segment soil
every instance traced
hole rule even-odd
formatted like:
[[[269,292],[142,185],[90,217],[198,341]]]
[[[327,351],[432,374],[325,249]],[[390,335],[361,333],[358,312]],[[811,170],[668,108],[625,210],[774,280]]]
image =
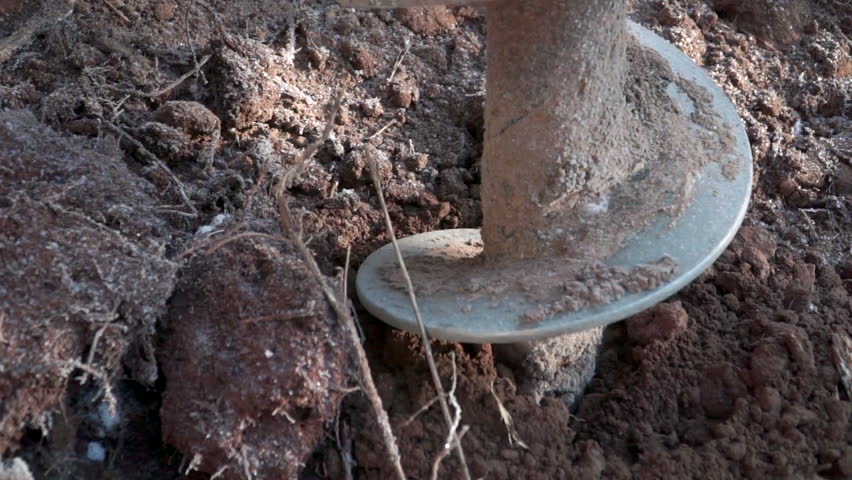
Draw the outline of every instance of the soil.
[[[362,11],[338,8],[333,1],[78,0],[73,2],[0,2],[0,38],[33,28],[0,65],[0,364],[0,444],[4,459],[23,459],[35,478],[179,478],[208,478],[226,465],[219,478],[246,477],[245,458],[276,469],[266,477],[300,470],[301,479],[343,478],[350,462],[356,479],[388,478],[392,473],[368,404],[356,386],[333,317],[287,242],[281,239],[264,169],[277,173],[322,132],[330,101],[342,94],[342,115],[294,188],[291,207],[301,215],[304,234],[326,275],[337,276],[350,246],[353,267],[387,240],[361,145],[375,146],[392,219],[399,235],[481,225],[479,160],[483,135],[484,21],[472,8]],[[850,107],[852,8],[835,0],[667,1],[635,0],[630,15],[668,39],[707,69],[734,101],[747,128],[755,159],[755,188],[744,228],[716,263],[672,300],[606,330],[596,374],[583,397],[570,408],[560,397],[519,391],[519,372],[495,358],[490,345],[434,344],[441,375],[450,384],[453,353],[458,371],[456,393],[469,429],[463,443],[474,478],[852,478],[852,394],[843,373],[852,327],[852,111]],[[410,478],[427,478],[447,435],[438,407],[407,420],[434,396],[418,338],[388,327],[359,310],[372,371],[393,425]],[[279,416],[275,379],[294,391]],[[507,434],[494,393],[514,419],[516,437]],[[442,463],[441,478],[460,478],[452,455]],[[238,231],[267,234],[244,236],[214,250],[213,243]],[[197,344],[214,338],[210,356]]]

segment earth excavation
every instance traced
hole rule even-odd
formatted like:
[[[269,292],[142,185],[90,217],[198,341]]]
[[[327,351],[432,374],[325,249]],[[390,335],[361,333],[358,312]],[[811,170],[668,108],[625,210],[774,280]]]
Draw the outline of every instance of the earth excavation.
[[[148,0],[0,0],[0,479],[408,479],[852,478],[852,41],[852,8],[837,0],[642,0],[620,1],[539,0],[450,2],[443,0]]]

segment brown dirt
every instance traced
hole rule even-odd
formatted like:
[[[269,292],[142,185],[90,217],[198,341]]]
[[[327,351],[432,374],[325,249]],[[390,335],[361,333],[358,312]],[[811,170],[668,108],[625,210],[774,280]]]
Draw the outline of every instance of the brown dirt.
[[[325,422],[332,418],[346,385],[347,357],[343,339],[316,283],[308,279],[305,267],[295,253],[267,242],[249,240],[232,242],[210,255],[198,256],[184,268],[163,322],[162,343],[158,348],[166,383],[161,410],[164,440],[191,456],[199,455],[198,469],[209,472],[225,469],[220,478],[244,478],[247,472],[260,478],[292,478],[323,436]]]
[[[251,229],[276,234],[273,208],[265,187],[251,194],[261,162],[284,166],[322,131],[326,105],[340,90],[344,108],[333,133],[294,188],[293,205],[325,273],[335,274],[351,245],[354,265],[387,240],[359,144],[393,120],[387,131],[370,141],[377,149],[392,218],[400,234],[481,225],[479,162],[482,136],[484,24],[473,9],[350,11],[327,0],[301,2],[165,0],[146,2],[78,0],[71,16],[46,26],[0,67],[0,109],[32,111],[3,113],[0,128],[0,304],[4,315],[0,378],[2,455],[23,457],[37,478],[177,478],[191,462],[192,446],[165,444],[182,420],[159,413],[169,390],[184,385],[184,403],[221,383],[221,395],[241,389],[254,394],[240,408],[269,409],[272,396],[250,373],[211,378],[225,363],[191,363],[157,372],[146,338],[155,333],[161,363],[195,357],[180,351],[193,337],[174,334],[181,322],[153,322],[182,316],[193,329],[215,324],[250,333],[237,314],[262,315],[268,305],[292,310],[317,295],[283,243],[244,239],[210,256],[177,257],[210,231],[235,225],[248,204]],[[755,158],[755,189],[744,229],[715,265],[663,307],[607,330],[597,374],[574,412],[555,396],[536,397],[517,390],[520,374],[493,357],[490,346],[436,345],[442,377],[449,380],[451,351],[457,355],[460,399],[470,431],[463,442],[474,474],[492,478],[852,478],[852,404],[833,360],[833,335],[852,335],[852,208],[852,112],[850,106],[852,10],[842,2],[827,0],[737,2],[634,0],[633,17],[667,37],[708,70],[733,99],[747,127]],[[418,341],[362,314],[368,352],[411,478],[427,478],[432,459],[446,438],[436,407],[404,426],[405,420],[434,396]],[[390,471],[369,409],[360,393],[347,395],[337,422],[330,406],[338,393],[306,396],[317,415],[296,419],[311,435],[298,444],[285,424],[276,429],[279,441],[304,454],[326,420],[328,433],[306,461],[303,478],[343,478],[340,450],[354,457],[356,478],[388,478]],[[104,413],[100,384],[82,385],[46,359],[86,361],[98,327],[92,311],[128,328],[104,330],[93,361],[112,378],[119,420]],[[304,338],[304,346],[292,345],[295,364],[316,353],[327,319],[309,327],[294,321],[268,328],[268,338],[236,335],[250,356],[267,342]],[[43,2],[0,2],[0,35],[5,36],[44,8]],[[511,447],[490,389],[491,380],[529,449]],[[174,181],[149,155],[157,155],[179,180],[199,216],[190,218]],[[201,72],[160,95],[151,97],[208,56]],[[245,428],[264,447],[271,422]],[[221,448],[226,434],[193,444],[193,448]],[[105,448],[105,462],[86,458],[94,442]],[[263,289],[263,274],[275,275],[276,299]],[[457,478],[457,463],[448,457],[441,478]],[[392,80],[387,80],[407,41],[412,45]],[[219,418],[198,407],[192,413],[209,422]],[[29,143],[27,161],[20,161],[21,142]],[[209,315],[185,316],[190,305]],[[348,371],[334,369],[332,386]],[[272,249],[280,256],[257,264]],[[171,295],[177,277],[182,297]]]

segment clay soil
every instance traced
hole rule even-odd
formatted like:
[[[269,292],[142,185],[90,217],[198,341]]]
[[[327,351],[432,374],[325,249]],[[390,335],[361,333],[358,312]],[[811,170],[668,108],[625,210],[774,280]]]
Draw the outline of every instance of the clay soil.
[[[393,475],[368,403],[357,387],[349,351],[330,310],[290,244],[281,238],[268,186],[308,144],[320,137],[331,101],[340,94],[343,107],[332,132],[293,187],[291,204],[327,277],[337,279],[351,246],[353,269],[387,239],[361,145],[374,145],[397,234],[481,225],[480,186],[485,26],[481,14],[472,8],[366,11],[341,10],[332,0],[150,0],[0,1],[0,157],[0,451],[5,459],[20,457],[38,479],[115,479],[222,478],[343,479],[349,463],[356,479],[387,479]],[[463,442],[473,477],[494,479],[623,478],[852,478],[852,340],[852,7],[837,0],[634,0],[630,15],[680,47],[720,83],[740,111],[753,146],[755,189],[743,229],[711,269],[666,303],[607,329],[594,380],[573,408],[554,395],[534,396],[517,372],[494,357],[491,346],[434,343],[441,375],[448,383],[455,357],[463,424],[471,427]],[[388,328],[362,311],[355,300],[370,361],[410,478],[425,479],[447,436],[438,407],[408,419],[435,396],[417,337]],[[526,447],[511,443],[491,390],[492,383]],[[440,478],[461,478],[456,459],[445,459]],[[212,248],[224,236],[250,231],[255,234]]]

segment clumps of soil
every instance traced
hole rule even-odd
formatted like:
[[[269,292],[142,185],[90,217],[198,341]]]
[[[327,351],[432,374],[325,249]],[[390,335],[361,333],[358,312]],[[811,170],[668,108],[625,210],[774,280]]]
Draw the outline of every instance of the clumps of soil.
[[[219,145],[221,127],[219,118],[203,105],[197,102],[187,101],[169,101],[160,106],[154,113],[154,121],[144,123],[134,130],[140,141],[154,154],[161,158],[168,158],[170,163],[197,162],[210,168],[215,150]]]
[[[13,449],[25,428],[49,429],[51,411],[58,405],[68,383],[82,375],[106,388],[124,363],[132,379],[151,386],[158,377],[152,344],[155,322],[163,313],[175,280],[176,265],[164,257],[164,244],[168,240],[164,222],[158,216],[153,189],[125,167],[115,143],[100,143],[63,136],[38,122],[30,112],[0,112],[0,198],[0,273],[4,280],[0,288],[0,371],[0,395],[4,400],[0,423],[0,452]]]
[[[684,333],[688,327],[688,314],[679,301],[675,301],[657,305],[628,319],[626,325],[628,338],[633,342],[639,345],[648,345],[657,341],[668,341]]]
[[[46,22],[41,33],[0,66],[0,108],[25,108],[53,127],[91,138],[70,141],[85,153],[66,158],[80,167],[73,179],[26,169],[52,158],[55,135],[37,127],[38,153],[27,162],[0,162],[0,237],[2,308],[26,309],[26,317],[6,311],[0,353],[4,367],[21,357],[23,368],[0,375],[6,451],[27,461],[36,478],[62,477],[68,464],[84,467],[74,478],[182,478],[191,454],[178,474],[181,455],[163,444],[158,426],[162,388],[188,379],[172,376],[150,389],[128,378],[114,387],[124,433],[100,437],[96,420],[73,423],[102,404],[101,383],[66,389],[71,426],[61,427],[62,414],[43,415],[61,404],[60,372],[44,365],[45,348],[85,363],[99,325],[62,320],[72,305],[91,302],[62,284],[62,271],[40,267],[34,275],[6,274],[24,269],[19,259],[30,251],[93,276],[93,258],[119,259],[116,272],[134,279],[111,300],[149,287],[146,274],[163,260],[150,252],[134,258],[105,240],[121,238],[80,217],[26,202],[11,208],[7,192],[24,188],[9,171],[30,170],[50,202],[104,224],[120,218],[118,232],[135,245],[163,241],[168,256],[184,251],[198,228],[239,209],[258,172],[254,151],[267,140],[283,164],[318,135],[327,116],[322,106],[343,90],[345,114],[297,187],[292,205],[302,216],[306,239],[327,272],[342,264],[351,245],[353,267],[387,240],[368,175],[358,172],[358,144],[393,120],[397,121],[371,141],[383,157],[383,177],[392,218],[400,235],[481,225],[479,163],[482,122],[483,21],[459,8],[443,9],[434,16],[456,15],[455,21],[428,20],[440,28],[429,34],[394,11],[350,11],[333,2],[109,1],[77,0],[73,14],[59,22]],[[529,395],[517,389],[520,373],[493,357],[490,346],[435,345],[443,380],[451,375],[449,351],[456,353],[460,399],[469,431],[464,442],[472,473],[490,478],[687,478],[709,474],[724,478],[852,478],[850,400],[832,359],[833,335],[849,336],[852,226],[849,172],[852,153],[848,61],[852,14],[842,2],[813,0],[799,40],[787,46],[768,45],[739,18],[700,0],[665,2],[636,0],[636,16],[703,64],[733,100],[747,127],[755,158],[755,189],[744,232],[711,269],[675,297],[690,317],[683,333],[643,345],[620,324],[607,329],[595,377],[574,415],[559,397]],[[154,93],[191,70],[224,36],[206,4],[212,6],[228,36],[259,43],[279,54],[288,47],[288,17],[295,22],[295,64],[280,75],[317,103],[282,94],[269,122],[249,127],[237,138],[225,129],[206,177],[193,162],[176,162],[165,152],[162,159],[180,179],[200,214],[194,218],[156,210],[179,203],[172,180],[156,175],[129,140],[97,124],[104,117],[131,133],[151,120],[192,135],[181,126],[155,119],[154,112],[169,100],[197,102],[220,117],[213,72],[205,69],[158,98],[124,98],[128,89]],[[410,478],[428,478],[431,462],[447,437],[441,414],[433,407],[408,424],[408,417],[435,397],[418,338],[391,329],[361,312],[371,367],[392,420]],[[347,397],[332,441],[322,442],[302,478],[344,478],[341,450],[356,461],[355,478],[388,478],[390,469],[367,402],[357,392]],[[94,365],[116,377],[129,374],[120,362],[109,362],[130,338],[109,327],[97,343]],[[7,10],[0,27],[3,37],[42,12],[43,3],[30,1]],[[491,379],[529,451],[511,444],[491,393]],[[48,438],[14,448],[25,425],[48,425],[47,418],[55,419]],[[173,279],[168,269],[157,276],[157,292],[137,300],[160,309]],[[102,440],[108,461],[93,466],[79,440]],[[392,83],[387,80],[408,39],[411,45]],[[99,299],[111,284],[93,280],[85,284]],[[90,225],[89,244],[65,233]],[[256,204],[270,219],[273,215],[261,187]],[[6,233],[27,230],[23,251]],[[447,478],[458,478],[452,456],[443,463]],[[26,206],[15,226],[10,230],[9,213]],[[145,405],[131,415],[127,396]],[[133,168],[149,177],[154,187],[135,178]],[[372,78],[355,68],[372,64]],[[230,248],[248,248],[245,238]]]
[[[746,2],[742,2],[735,0],[713,0],[711,4],[721,17],[732,20],[738,27],[755,35],[769,43],[776,43],[782,46],[792,45],[800,40],[805,25],[810,19],[810,4],[801,0],[762,0]]]
[[[197,255],[183,270],[164,320],[163,342],[158,349],[166,382],[161,412],[164,440],[180,449],[190,460],[186,466],[228,479],[259,478],[290,478],[298,472],[323,435],[326,426],[333,418],[347,381],[348,354],[336,320],[315,281],[309,278],[303,262],[285,242],[249,238],[235,241],[207,255]]]

